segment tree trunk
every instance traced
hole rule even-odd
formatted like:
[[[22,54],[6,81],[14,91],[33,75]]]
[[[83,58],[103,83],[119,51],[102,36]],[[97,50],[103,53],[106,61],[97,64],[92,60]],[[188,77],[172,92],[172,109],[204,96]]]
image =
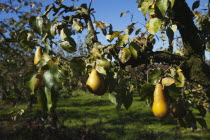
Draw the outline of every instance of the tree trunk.
[[[176,23],[177,21],[177,26],[182,38],[184,46],[184,54],[189,58],[181,67],[184,73],[185,77],[189,80],[197,82],[206,87],[210,87],[210,68],[205,62],[205,46],[206,45],[202,44],[202,41],[199,36],[199,31],[195,25],[193,19],[193,14],[192,12],[184,0],[175,0],[173,11],[174,16],[173,19]]]

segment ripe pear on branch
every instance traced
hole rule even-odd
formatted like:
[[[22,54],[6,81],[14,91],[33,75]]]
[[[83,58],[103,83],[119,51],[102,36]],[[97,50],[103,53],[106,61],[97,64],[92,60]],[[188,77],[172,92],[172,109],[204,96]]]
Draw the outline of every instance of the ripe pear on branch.
[[[94,94],[100,96],[105,94],[107,90],[107,85],[104,78],[102,74],[97,71],[96,69],[92,69],[92,70],[87,80],[86,85],[89,91]]]
[[[158,83],[155,88],[154,95],[154,101],[152,106],[152,110],[154,115],[159,118],[163,118],[167,116],[169,111],[169,108],[167,103],[165,97],[162,84]]]
[[[36,89],[42,86],[43,85],[42,81],[42,77],[44,73],[44,72],[43,68],[39,68],[39,69],[34,82],[34,89]],[[34,65],[35,65],[41,60],[42,56],[42,50],[41,46],[38,46],[35,52],[34,59]]]

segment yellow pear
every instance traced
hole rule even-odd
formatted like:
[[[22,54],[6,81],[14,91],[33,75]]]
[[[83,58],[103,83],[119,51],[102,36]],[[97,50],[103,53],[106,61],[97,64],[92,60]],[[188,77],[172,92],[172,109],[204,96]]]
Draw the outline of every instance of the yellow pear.
[[[41,68],[40,68],[36,76],[34,83],[34,89],[36,89],[42,86],[43,84],[42,79],[43,73],[44,75],[44,70]]]
[[[92,69],[92,70],[87,80],[86,85],[89,91],[96,95],[102,96],[101,95],[105,94],[106,90],[107,90],[107,86],[102,74],[99,73],[96,69]]]
[[[179,100],[175,102],[174,102],[171,107],[170,110],[171,116],[175,118],[181,118],[185,116],[186,114],[186,108],[183,102],[184,101]]]
[[[169,108],[165,99],[163,88],[162,84],[158,83],[155,88],[154,95],[154,101],[152,106],[152,110],[154,115],[159,118],[162,118],[167,116],[169,111]]]
[[[42,56],[42,50],[41,46],[38,46],[35,52],[34,61],[34,65],[35,65],[41,60]]]

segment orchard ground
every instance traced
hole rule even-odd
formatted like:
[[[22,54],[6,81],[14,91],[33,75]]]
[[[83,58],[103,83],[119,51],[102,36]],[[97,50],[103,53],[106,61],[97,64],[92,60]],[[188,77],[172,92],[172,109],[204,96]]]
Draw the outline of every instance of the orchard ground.
[[[160,119],[153,116],[151,108],[147,107],[145,101],[141,101],[138,95],[134,95],[134,100],[132,105],[128,111],[122,106],[121,110],[117,112],[115,104],[111,103],[107,94],[100,97],[84,91],[82,90],[75,90],[72,94],[72,96],[67,98],[60,98],[58,102],[57,111],[59,124],[57,130],[45,122],[46,118],[38,116],[41,115],[37,111],[37,107],[35,104],[31,110],[27,109],[27,103],[16,104],[16,107],[12,107],[11,103],[0,101],[0,136],[4,139],[69,139],[78,140],[82,139],[93,140],[119,140],[160,139],[194,139],[207,140],[210,136],[210,114],[207,114],[205,118],[207,122],[208,128],[204,131],[198,124],[198,129],[193,132],[190,128],[186,129],[177,127],[176,120],[171,117]],[[20,109],[24,109],[24,112],[21,116]]]

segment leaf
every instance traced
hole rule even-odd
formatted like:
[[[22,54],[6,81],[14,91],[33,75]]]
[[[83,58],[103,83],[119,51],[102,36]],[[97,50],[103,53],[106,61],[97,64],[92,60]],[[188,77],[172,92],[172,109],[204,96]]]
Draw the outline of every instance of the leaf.
[[[47,107],[47,102],[46,95],[43,89],[38,89],[36,92],[37,97],[37,101],[40,109],[43,111],[47,111],[48,110]]]
[[[150,73],[148,78],[149,82],[153,85],[156,85],[157,83],[160,79],[160,77],[164,75],[164,71],[160,68],[157,68],[155,69]]]
[[[202,118],[196,118],[196,121],[201,125],[202,129],[206,130],[205,129],[207,128],[207,124],[205,120]]]
[[[69,30],[66,26],[66,28],[63,28],[60,32],[60,36],[61,40],[65,40],[71,36],[70,28]]]
[[[106,75],[106,69],[105,71],[104,67],[98,66],[96,66],[96,70],[100,73]]]
[[[115,31],[110,35],[106,35],[106,39],[109,41],[113,40],[116,36],[117,37],[122,33],[124,32],[122,31]]]
[[[47,102],[47,108],[49,112],[50,110],[50,109],[52,106],[51,91],[51,90],[46,87],[45,86],[45,91]]]
[[[172,27],[168,27],[166,30],[166,34],[167,34],[169,40],[169,44],[172,44],[172,42],[174,38],[174,31],[170,28]]]
[[[123,104],[127,111],[129,109],[133,102],[133,96],[132,92],[129,92],[127,91],[123,98]]]
[[[132,55],[136,60],[138,56],[138,53],[140,50],[139,46],[135,41],[131,41],[129,45],[129,48]]]
[[[171,7],[169,8],[173,8],[175,0],[169,0],[170,4]]]
[[[73,22],[73,24],[74,30],[80,33],[82,32],[83,28],[83,26],[81,22],[74,19]]]
[[[125,11],[127,12],[122,12],[120,15],[120,17],[124,16],[125,14],[129,12],[130,11]]]
[[[106,27],[106,23],[103,21],[97,21],[93,22],[95,23],[95,25],[96,28],[105,29]]]
[[[168,8],[168,0],[156,0],[155,5],[156,5],[155,9],[157,12],[157,8],[159,12],[160,10],[161,16],[162,17],[164,17]]]
[[[117,105],[117,98],[116,100],[117,93],[115,92],[111,92],[113,93],[109,93],[109,100],[113,103]]]
[[[117,46],[119,47],[125,44],[126,43],[127,43],[129,36],[128,34],[123,34],[125,35],[122,35],[118,37]]]
[[[46,70],[43,76],[44,85],[48,88],[51,89],[58,90],[62,87],[61,82],[58,77],[59,73],[58,75],[59,72],[57,68],[52,64],[50,64],[50,70]]]
[[[149,33],[154,34],[156,34],[159,30],[161,26],[161,21],[157,18],[153,18],[151,19],[147,22],[146,27]]]
[[[149,83],[144,83],[146,84],[141,85],[140,91],[140,95],[142,99],[153,98],[154,86],[153,85]]]
[[[135,35],[138,35],[141,30],[141,28],[140,28],[136,30]]]
[[[27,40],[28,34],[29,33],[31,32],[29,30],[25,30],[21,32],[18,36],[18,41],[25,40]]]
[[[122,63],[126,63],[130,58],[131,57],[131,53],[129,49],[124,47],[124,48],[121,49],[119,53],[119,58]]]
[[[66,40],[64,42],[63,40],[60,44],[61,47],[67,52],[72,53],[76,51],[76,43],[73,38],[69,37],[64,39]]]
[[[194,11],[194,9],[198,8],[200,5],[200,0],[198,0],[194,2],[192,6],[192,10]]]
[[[102,59],[97,59],[96,61],[96,65],[101,67],[108,68],[110,67],[110,63],[107,59],[101,58]]]
[[[175,82],[174,78],[168,77],[164,77],[166,78],[163,78],[161,82],[162,82],[162,85],[167,86],[169,86],[175,83]]]
[[[34,93],[34,86],[36,75],[37,74],[34,70],[29,72],[23,77],[26,79],[24,79],[26,87],[30,89],[31,91],[32,96]]]
[[[182,72],[178,71],[177,72],[178,77],[176,78],[176,82],[175,83],[176,87],[184,87],[185,82],[185,78]]]
[[[36,26],[38,30],[39,33],[42,33],[43,22],[44,20],[42,16],[37,16],[36,19]]]
[[[130,35],[134,30],[135,29],[134,26],[136,23],[132,23],[132,24],[126,27],[126,34],[129,34]]]
[[[144,0],[138,5],[138,9],[141,10],[144,16],[145,18],[146,16],[146,14],[149,7],[153,4],[153,0]]]
[[[86,66],[86,65],[83,59],[75,57],[74,58],[70,60],[70,68],[75,72],[80,72],[84,71],[84,70]]]
[[[29,20],[29,25],[30,25],[34,32],[39,33],[39,32],[36,22],[36,16],[31,16]]]

